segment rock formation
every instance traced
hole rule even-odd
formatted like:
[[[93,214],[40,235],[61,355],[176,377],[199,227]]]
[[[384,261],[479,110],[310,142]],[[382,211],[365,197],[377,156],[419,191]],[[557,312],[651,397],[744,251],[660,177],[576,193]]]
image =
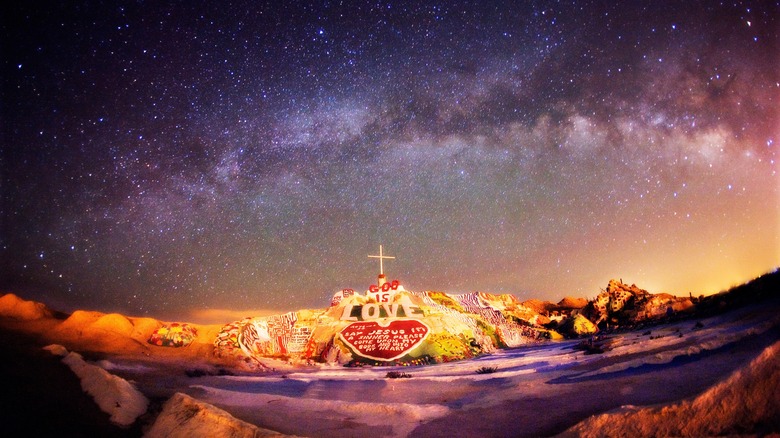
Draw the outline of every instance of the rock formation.
[[[604,290],[582,310],[582,314],[596,325],[624,326],[652,320],[656,320],[673,315],[678,312],[685,312],[693,309],[692,299],[678,297],[668,294],[652,294],[645,290],[641,289],[634,284],[629,286],[615,279],[609,281],[606,290]]]

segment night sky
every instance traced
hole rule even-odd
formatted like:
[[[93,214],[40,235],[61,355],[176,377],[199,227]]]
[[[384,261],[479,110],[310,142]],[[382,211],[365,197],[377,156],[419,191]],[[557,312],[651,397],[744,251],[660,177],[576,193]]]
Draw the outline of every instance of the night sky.
[[[16,2],[2,7],[2,134],[0,252],[0,288],[66,311],[81,308],[138,315],[191,315],[194,309],[293,309],[326,307],[333,293],[347,286],[362,292],[376,280],[378,244],[397,259],[384,262],[386,274],[411,290],[482,291],[558,301],[566,295],[592,297],[614,277],[652,292],[712,294],[780,266],[780,137],[780,2],[723,2],[393,2],[91,2],[63,2]]]

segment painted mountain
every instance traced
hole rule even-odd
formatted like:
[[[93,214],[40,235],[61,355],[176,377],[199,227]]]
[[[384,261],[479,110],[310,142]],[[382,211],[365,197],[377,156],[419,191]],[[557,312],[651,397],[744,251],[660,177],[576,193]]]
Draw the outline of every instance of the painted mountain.
[[[282,358],[295,362],[315,362],[339,364],[350,366],[377,365],[414,365],[446,362],[470,358],[502,348],[519,346],[551,339],[559,339],[561,335],[538,324],[549,321],[531,308],[524,306],[512,295],[496,295],[480,292],[458,295],[429,291],[420,293],[407,291],[396,281],[379,290],[362,295],[348,289],[336,292],[329,308],[321,310],[305,310],[267,317],[248,318],[225,325],[215,340],[215,356],[243,355],[256,359],[272,357]]]

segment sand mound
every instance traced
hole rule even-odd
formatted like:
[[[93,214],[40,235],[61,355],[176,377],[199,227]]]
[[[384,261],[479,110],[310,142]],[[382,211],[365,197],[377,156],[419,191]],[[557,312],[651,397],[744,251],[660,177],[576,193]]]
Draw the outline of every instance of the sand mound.
[[[50,341],[62,344],[71,350],[120,354],[142,354],[146,356],[154,355],[199,358],[206,358],[211,357],[213,350],[213,341],[220,329],[220,326],[206,326],[201,335],[201,327],[197,325],[199,337],[186,351],[174,352],[167,348],[160,348],[150,345],[146,342],[156,330],[163,326],[162,322],[154,318],[142,317],[129,317],[116,313],[105,314],[97,311],[76,310],[67,319],[47,329],[47,337]]]
[[[129,318],[133,326],[132,337],[136,339],[143,340],[145,341],[154,331],[160,328],[163,324],[158,320],[152,318],[142,317],[137,318]]]
[[[583,298],[565,297],[557,305],[559,308],[578,309],[584,308],[588,303],[587,299]]]
[[[120,314],[112,313],[100,317],[99,319],[90,325],[90,329],[103,330],[115,333],[129,337],[132,333],[134,327],[132,322],[126,317]]]
[[[53,312],[43,304],[38,302],[24,300],[13,294],[9,293],[0,297],[0,317],[4,317],[22,320],[32,320],[53,317]]]
[[[82,330],[90,325],[104,315],[102,312],[78,310],[70,315],[61,325],[61,328],[66,329],[77,329]]]
[[[521,304],[526,307],[531,309],[536,312],[540,314],[546,312],[552,303],[547,301],[543,301],[538,299],[531,299],[522,302]]]
[[[134,328],[133,322],[123,315],[115,313],[108,314],[104,314],[100,312],[77,310],[60,325],[60,330],[95,331],[106,331],[130,337],[133,332]]]
[[[116,313],[106,314],[99,312],[78,310],[52,330],[52,339],[72,349],[81,350],[111,352],[115,353],[136,351],[145,349],[145,342],[148,337],[159,324],[156,320],[148,318],[139,318],[140,326],[136,327],[135,320]]]
[[[181,393],[176,393],[165,403],[163,410],[145,436],[149,438],[166,437],[174,438],[179,437],[204,437],[219,436],[242,437],[280,437],[285,435],[265,429],[261,429],[251,424],[235,418],[225,411]]]
[[[625,436],[692,436],[751,435],[780,430],[780,352],[780,341],[767,348],[747,366],[733,373],[728,379],[704,392],[693,400],[669,406],[648,408],[626,407],[615,412],[594,416],[566,431],[562,436],[596,437]]]

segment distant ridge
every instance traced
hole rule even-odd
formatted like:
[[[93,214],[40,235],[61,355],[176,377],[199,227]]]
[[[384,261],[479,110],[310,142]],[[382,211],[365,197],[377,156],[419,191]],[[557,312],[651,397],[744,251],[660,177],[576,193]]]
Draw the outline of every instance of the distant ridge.
[[[45,318],[50,318],[54,316],[54,312],[42,303],[24,300],[12,293],[8,293],[0,297],[0,317],[10,318],[20,320],[35,320]]]

